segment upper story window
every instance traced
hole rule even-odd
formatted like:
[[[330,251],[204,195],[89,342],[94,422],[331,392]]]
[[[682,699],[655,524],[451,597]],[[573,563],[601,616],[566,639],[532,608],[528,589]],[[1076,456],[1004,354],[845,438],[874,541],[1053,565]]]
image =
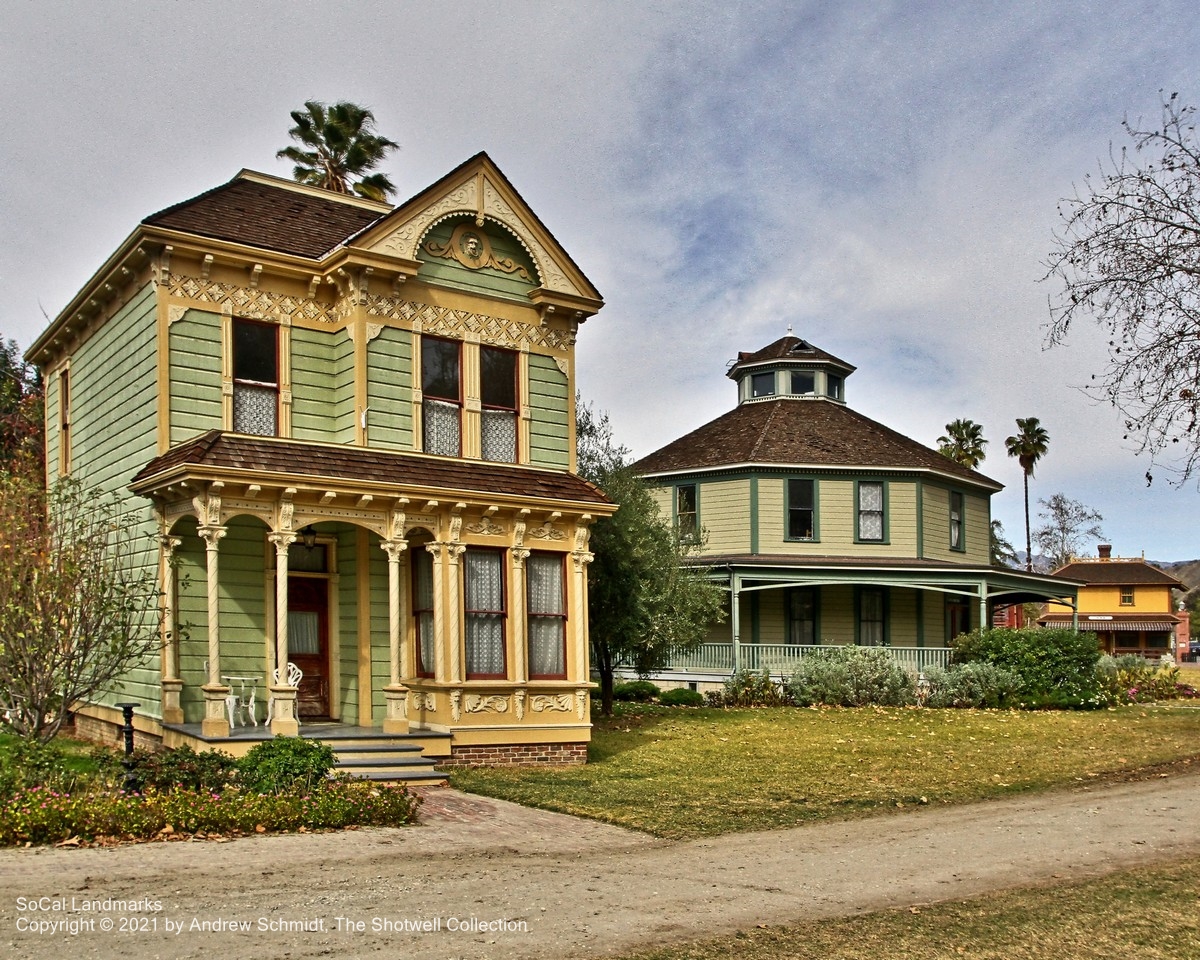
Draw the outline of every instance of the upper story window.
[[[816,482],[811,479],[788,479],[787,484],[787,540],[816,540]]]
[[[863,542],[886,542],[885,485],[882,481],[860,481],[857,485],[857,524],[856,539]]]
[[[423,430],[423,452],[457,457],[461,455],[461,418],[462,396],[461,369],[461,346],[459,342],[423,336],[421,344]]]
[[[771,372],[752,374],[751,381],[751,397],[756,398],[772,396],[776,393],[775,380],[775,374],[772,370]]]
[[[791,375],[791,393],[795,395],[815,395],[816,391],[816,377],[814,372],[810,371],[793,371]]]
[[[1132,606],[1134,603],[1134,587],[1130,585],[1120,587],[1120,605],[1125,606]]]
[[[466,679],[505,678],[506,672],[504,625],[506,614],[503,552],[496,550],[468,548],[464,554],[463,565],[466,628],[465,641]]]
[[[485,346],[480,348],[480,391],[482,408],[481,437],[482,458],[486,460],[513,463],[517,462],[518,391],[517,387],[518,355],[514,351]]]
[[[69,370],[65,369],[60,372],[58,381],[59,389],[60,436],[59,441],[59,473],[64,474],[69,473],[71,468],[71,435],[70,430],[71,418],[70,385]]]
[[[561,554],[533,551],[526,561],[529,674],[532,679],[565,679],[567,674],[565,639],[566,610],[563,569],[563,558]]]
[[[697,490],[696,484],[683,484],[676,487],[676,496],[675,507],[677,536],[682,541],[692,541],[696,539],[699,531]]]
[[[233,355],[233,430],[238,433],[275,437],[278,433],[279,380],[278,375],[278,329],[276,325],[234,318],[232,325]]]
[[[826,395],[833,399],[839,400],[843,400],[843,390],[844,378],[833,374],[826,374]]]
[[[949,545],[951,549],[960,551],[965,549],[963,532],[964,528],[964,497],[961,492],[951,491],[949,497]]]

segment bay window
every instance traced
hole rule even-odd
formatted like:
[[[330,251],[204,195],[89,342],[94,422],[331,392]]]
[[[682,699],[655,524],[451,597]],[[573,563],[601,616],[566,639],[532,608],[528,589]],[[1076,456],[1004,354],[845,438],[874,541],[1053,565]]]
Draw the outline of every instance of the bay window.
[[[497,679],[506,677],[505,636],[505,621],[504,556],[501,551],[467,548],[463,557],[466,628],[465,635],[466,679]]]
[[[529,675],[531,679],[566,679],[566,652],[565,639],[566,611],[562,555],[553,553],[531,552],[526,562],[528,643]]]

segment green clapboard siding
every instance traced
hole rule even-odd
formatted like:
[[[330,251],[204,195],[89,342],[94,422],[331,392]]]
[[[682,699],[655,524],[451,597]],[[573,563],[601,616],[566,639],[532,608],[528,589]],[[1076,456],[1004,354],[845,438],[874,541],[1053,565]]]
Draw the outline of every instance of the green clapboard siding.
[[[334,442],[343,443],[350,443],[354,442],[357,413],[355,407],[355,346],[345,329],[334,332],[331,352],[333,367],[333,388],[332,393]]]
[[[335,333],[298,327],[291,327],[292,436],[296,439],[327,442],[333,440],[336,430],[336,417],[334,367]]]
[[[221,429],[222,419],[220,314],[188,309],[169,329],[170,383],[170,444],[174,446],[211,429]]]
[[[357,590],[357,529],[350,527],[339,530],[336,548],[339,577],[337,583],[338,597],[340,647],[339,652],[340,688],[336,696],[340,701],[342,719],[348,723],[357,723],[359,698],[357,655],[357,637],[358,633],[357,616],[358,605]]]
[[[389,617],[387,556],[380,546],[381,540],[375,533],[368,533],[370,566],[370,635],[371,691],[379,691],[389,681],[390,674]],[[381,724],[386,714],[386,702],[381,693],[374,693],[371,700],[373,724]]]
[[[497,296],[513,297],[528,303],[527,291],[539,285],[537,272],[526,251],[511,234],[489,222],[480,232],[486,233],[497,261],[509,260],[525,269],[532,280],[524,280],[516,272],[510,273],[491,267],[469,269],[454,259],[435,257],[427,251],[427,243],[443,245],[449,241],[454,230],[458,225],[470,222],[469,218],[454,218],[440,223],[433,227],[422,242],[417,257],[423,262],[419,277],[429,283]]]
[[[532,353],[529,357],[529,402],[531,409],[530,436],[530,462],[535,465],[566,469],[569,465],[568,440],[569,436],[568,419],[569,396],[567,378],[559,369],[552,358]]]
[[[96,488],[117,498],[123,533],[127,536],[136,570],[156,578],[158,553],[154,535],[158,532],[147,500],[129,494],[126,487],[131,477],[157,453],[157,367],[156,338],[157,304],[153,285],[145,286],[70,357],[72,475],[87,488]],[[150,716],[160,716],[160,665],[156,653],[130,672],[112,692],[97,699],[109,703],[132,698],[142,703],[141,711]]]
[[[380,334],[368,344],[367,365],[367,380],[369,440],[372,447],[408,450],[413,448],[412,397],[412,335],[406,331],[385,327]]]
[[[57,373],[46,378],[44,395],[46,432],[45,440],[46,460],[46,476],[52,480],[59,476],[61,468],[60,459],[61,421],[59,376]]]

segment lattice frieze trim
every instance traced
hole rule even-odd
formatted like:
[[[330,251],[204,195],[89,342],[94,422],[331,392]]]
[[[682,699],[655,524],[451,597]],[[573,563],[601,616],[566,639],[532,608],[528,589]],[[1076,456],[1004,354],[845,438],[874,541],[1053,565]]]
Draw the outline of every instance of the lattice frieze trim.
[[[464,334],[477,336],[480,342],[514,349],[538,347],[567,351],[577,342],[575,333],[448,307],[425,304],[400,298],[370,295],[365,302],[369,315],[408,322],[422,333],[462,338]]]
[[[168,290],[171,296],[228,309],[236,315],[252,319],[280,320],[285,318],[291,321],[300,320],[332,324],[338,321],[329,306],[311,298],[280,293],[194,277],[171,275]]]

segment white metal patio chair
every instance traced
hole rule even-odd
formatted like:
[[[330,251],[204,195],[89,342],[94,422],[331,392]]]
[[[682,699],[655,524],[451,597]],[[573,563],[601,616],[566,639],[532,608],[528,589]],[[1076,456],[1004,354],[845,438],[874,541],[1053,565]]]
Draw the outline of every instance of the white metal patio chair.
[[[287,664],[287,684],[289,687],[298,688],[303,677],[303,671],[294,663],[290,661]],[[266,722],[269,726],[273,716],[275,697],[271,696],[268,701],[268,706]],[[279,686],[279,670],[277,668],[272,671],[273,685]]]

